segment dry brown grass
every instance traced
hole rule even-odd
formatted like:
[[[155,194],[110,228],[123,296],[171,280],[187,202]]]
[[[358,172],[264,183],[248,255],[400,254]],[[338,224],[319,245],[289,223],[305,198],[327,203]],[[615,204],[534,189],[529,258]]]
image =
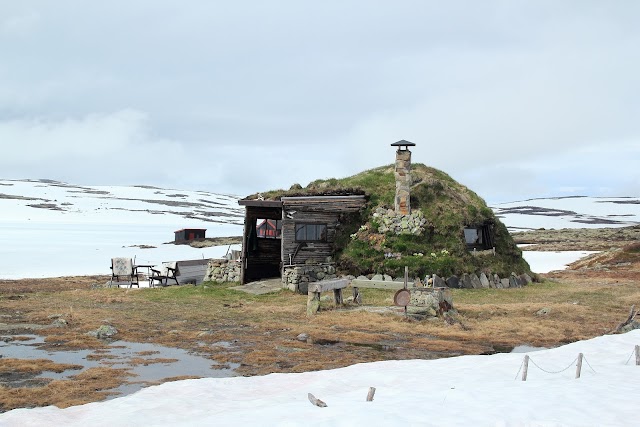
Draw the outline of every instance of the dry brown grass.
[[[135,342],[148,342],[202,352],[221,364],[238,363],[238,374],[248,375],[328,369],[377,360],[442,357],[451,355],[488,353],[498,346],[514,346],[526,343],[538,346],[552,346],[600,335],[610,330],[626,317],[631,304],[640,305],[640,276],[636,270],[619,272],[567,272],[548,276],[551,280],[520,289],[496,290],[453,290],[453,296],[459,322],[450,326],[441,319],[416,321],[393,314],[380,314],[359,310],[335,309],[331,303],[322,303],[322,311],[311,317],[306,316],[306,296],[283,292],[259,296],[253,296],[230,290],[221,285],[155,289],[90,289],[91,277],[84,282],[77,278],[78,289],[69,289],[67,282],[59,288],[55,287],[56,279],[45,285],[37,281],[34,293],[25,291],[25,283],[0,285],[0,296],[24,295],[19,298],[3,298],[0,313],[8,319],[3,322],[51,324],[51,316],[59,314],[68,322],[66,327],[45,329],[39,332],[46,336],[46,343],[64,349],[95,349],[91,358],[102,359],[105,343],[85,334],[106,323],[118,328],[118,339]],[[70,405],[104,398],[104,391],[125,381],[124,371],[110,370],[78,376],[72,380],[29,389],[0,389],[0,404],[3,408],[52,404],[51,392],[61,390],[53,405]],[[393,291],[367,290],[363,294],[365,305],[390,306]],[[153,359],[150,352],[142,352],[134,356],[133,363],[166,363],[161,357]],[[295,338],[302,333],[310,334],[309,342],[300,342]],[[547,315],[535,314],[542,308],[551,309]],[[230,345],[215,345],[221,341]]]
[[[15,372],[34,374],[34,373],[38,374],[47,371],[59,373],[69,370],[78,370],[84,368],[80,365],[56,363],[45,359],[24,359],[4,358],[0,358],[0,374],[5,374]]]
[[[116,387],[123,383],[127,375],[126,371],[122,369],[98,368],[91,368],[67,380],[55,380],[42,387],[18,388],[10,388],[0,385],[0,410],[6,411],[15,408],[45,406],[53,405],[63,408],[101,400],[114,393],[105,391]]]

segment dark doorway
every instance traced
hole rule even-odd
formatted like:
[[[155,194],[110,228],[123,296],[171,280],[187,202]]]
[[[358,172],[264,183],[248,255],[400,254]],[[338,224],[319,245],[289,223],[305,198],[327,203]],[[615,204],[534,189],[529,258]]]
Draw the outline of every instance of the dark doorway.
[[[282,244],[281,240],[282,210],[280,202],[266,201],[246,201],[245,226],[243,242],[243,271],[241,279],[242,284],[257,280],[277,277],[281,277],[281,263]]]

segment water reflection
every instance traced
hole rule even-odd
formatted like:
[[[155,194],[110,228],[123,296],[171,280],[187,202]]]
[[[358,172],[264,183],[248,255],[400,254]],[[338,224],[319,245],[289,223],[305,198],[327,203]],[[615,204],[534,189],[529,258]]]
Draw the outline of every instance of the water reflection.
[[[95,367],[105,367],[126,369],[133,374],[129,381],[114,390],[121,395],[130,394],[154,383],[160,383],[169,378],[182,377],[228,377],[235,376],[235,370],[240,364],[222,365],[212,360],[190,353],[186,350],[149,343],[137,343],[122,341],[113,341],[106,349],[92,350],[53,350],[49,348],[43,348],[44,338],[37,335],[23,335],[20,340],[16,339],[6,341],[0,340],[0,352],[4,358],[29,359],[46,359],[58,363],[72,364],[84,366],[82,370],[67,370],[60,373],[45,371],[35,378],[58,380],[66,380],[84,370]]]

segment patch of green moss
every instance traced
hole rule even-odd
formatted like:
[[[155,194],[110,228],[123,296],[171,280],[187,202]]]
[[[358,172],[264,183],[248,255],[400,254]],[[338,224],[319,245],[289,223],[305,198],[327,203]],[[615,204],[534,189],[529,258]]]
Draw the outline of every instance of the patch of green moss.
[[[383,166],[341,179],[332,178],[313,181],[302,190],[296,186],[289,190],[280,190],[263,193],[265,199],[278,199],[283,196],[365,194],[368,201],[365,209],[356,214],[342,215],[337,232],[335,257],[342,272],[357,275],[383,273],[394,275],[402,275],[405,265],[409,266],[412,275],[421,276],[428,274],[448,275],[484,271],[506,276],[513,272],[531,274],[530,269],[506,228],[496,217],[481,197],[443,172],[421,164],[412,164],[412,181],[410,206],[414,210],[420,209],[427,221],[424,231],[420,236],[387,234],[378,234],[379,223],[372,215],[376,207],[394,208],[395,190],[394,165]],[[472,256],[464,241],[464,228],[493,224],[496,255]],[[367,233],[359,233],[360,226],[367,224]],[[432,253],[441,255],[443,250],[447,252],[447,256],[432,257]],[[390,253],[395,255],[389,258],[384,255]],[[400,260],[394,257],[400,253]],[[351,237],[358,231],[356,238]]]

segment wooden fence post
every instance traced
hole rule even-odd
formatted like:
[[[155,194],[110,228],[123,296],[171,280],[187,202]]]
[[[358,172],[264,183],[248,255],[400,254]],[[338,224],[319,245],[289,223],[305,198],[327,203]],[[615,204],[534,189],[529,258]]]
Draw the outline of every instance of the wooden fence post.
[[[583,357],[583,353],[579,353],[577,363],[576,369],[576,373],[575,378],[578,379],[580,378],[582,365]]]
[[[635,354],[636,366],[640,366],[640,345],[636,345],[635,348]]]
[[[376,388],[374,387],[370,387],[368,393],[366,400],[368,402],[373,401],[374,396],[375,394]]]
[[[334,297],[336,306],[339,306],[343,304],[342,288],[338,288],[340,289],[334,289]]]
[[[527,355],[525,355],[523,365],[522,377],[522,381],[526,381],[527,379],[528,370],[529,356]]]
[[[354,286],[353,289],[353,299],[354,303],[359,304],[363,303],[362,302],[362,299],[361,295],[359,291],[359,288]]]

